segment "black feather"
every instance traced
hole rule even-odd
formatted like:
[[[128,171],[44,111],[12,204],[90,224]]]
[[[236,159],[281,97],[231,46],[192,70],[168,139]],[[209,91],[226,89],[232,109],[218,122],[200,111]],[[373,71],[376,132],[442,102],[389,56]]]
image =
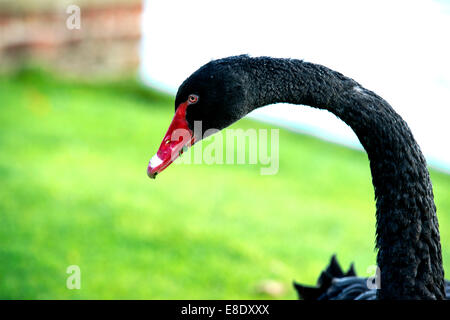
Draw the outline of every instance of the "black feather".
[[[203,134],[207,129],[223,129],[255,109],[270,104],[282,102],[305,105],[330,111],[353,129],[368,155],[376,201],[376,233],[377,263],[381,271],[381,289],[377,291],[377,297],[383,299],[444,299],[446,292],[443,269],[439,229],[431,182],[425,159],[407,124],[386,101],[372,91],[366,89],[354,80],[323,66],[293,59],[278,59],[267,57],[252,58],[247,56],[238,56],[212,61],[195,72],[179,87],[175,108],[192,93],[199,95],[199,102],[187,108],[186,117],[189,127],[193,128],[195,120],[202,121]],[[341,268],[332,260],[329,268],[320,275],[318,288],[340,286],[331,279],[344,276]],[[317,292],[305,286],[297,285],[298,293],[311,297],[316,296]],[[353,286],[346,292],[345,297],[353,297],[361,287]],[[343,298],[341,294],[335,294],[335,298]],[[355,274],[352,268],[348,274]]]

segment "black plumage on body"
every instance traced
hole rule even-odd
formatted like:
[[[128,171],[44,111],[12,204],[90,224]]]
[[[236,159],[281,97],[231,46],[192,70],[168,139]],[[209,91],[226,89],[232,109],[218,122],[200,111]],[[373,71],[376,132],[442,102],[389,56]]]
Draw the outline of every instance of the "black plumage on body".
[[[375,274],[372,278],[357,277],[353,264],[352,263],[348,271],[344,273],[335,255],[333,255],[328,266],[323,270],[319,277],[315,286],[302,285],[296,282],[293,283],[295,289],[300,299],[305,300],[377,300],[377,286],[375,278]],[[445,281],[445,291],[446,299],[450,301],[450,281]]]

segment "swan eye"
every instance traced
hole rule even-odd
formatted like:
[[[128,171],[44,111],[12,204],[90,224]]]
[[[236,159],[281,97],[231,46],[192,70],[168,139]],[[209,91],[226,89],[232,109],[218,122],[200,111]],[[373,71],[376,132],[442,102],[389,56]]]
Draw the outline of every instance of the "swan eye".
[[[197,95],[193,94],[191,94],[190,96],[189,94],[188,100],[189,104],[194,104],[198,102],[199,97]]]

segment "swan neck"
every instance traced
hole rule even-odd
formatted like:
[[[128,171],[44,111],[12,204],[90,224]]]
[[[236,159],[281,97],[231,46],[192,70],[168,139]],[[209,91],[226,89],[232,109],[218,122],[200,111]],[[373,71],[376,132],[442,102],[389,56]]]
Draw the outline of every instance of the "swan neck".
[[[259,58],[251,70],[253,87],[248,98],[253,102],[254,108],[270,104],[282,102],[307,105],[317,108],[325,109],[333,113],[353,129],[368,155],[375,193],[377,222],[376,231],[377,262],[380,269],[381,287],[378,291],[379,298],[422,299],[445,299],[444,282],[439,230],[431,182],[424,157],[407,124],[386,101],[374,93],[364,88],[353,80],[325,67],[297,60]]]

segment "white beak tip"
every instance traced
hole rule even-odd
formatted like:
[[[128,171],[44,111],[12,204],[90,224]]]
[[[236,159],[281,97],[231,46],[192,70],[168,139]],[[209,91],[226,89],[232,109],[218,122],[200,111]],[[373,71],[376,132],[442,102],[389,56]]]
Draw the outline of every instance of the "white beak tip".
[[[149,165],[149,167],[154,168],[155,168],[161,164],[164,161],[160,159],[156,153],[150,160]]]

